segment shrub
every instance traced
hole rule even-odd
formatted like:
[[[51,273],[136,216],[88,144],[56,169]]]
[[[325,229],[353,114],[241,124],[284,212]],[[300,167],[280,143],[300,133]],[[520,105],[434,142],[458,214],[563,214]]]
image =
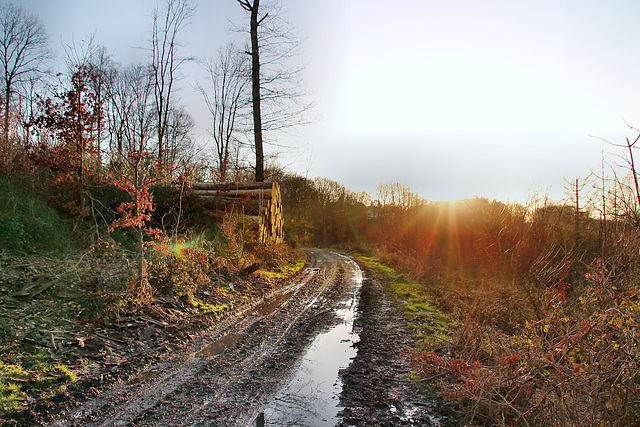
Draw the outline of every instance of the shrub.
[[[562,282],[546,293],[543,319],[528,322],[520,332],[512,335],[502,333],[486,328],[461,328],[448,355],[425,352],[414,352],[412,356],[415,369],[424,377],[440,378],[443,393],[449,398],[459,403],[467,421],[491,425],[634,425],[640,422],[640,354],[640,304],[635,284],[626,284],[626,289],[612,281],[613,277],[600,260],[589,265],[583,294],[571,302],[566,297],[567,284]]]

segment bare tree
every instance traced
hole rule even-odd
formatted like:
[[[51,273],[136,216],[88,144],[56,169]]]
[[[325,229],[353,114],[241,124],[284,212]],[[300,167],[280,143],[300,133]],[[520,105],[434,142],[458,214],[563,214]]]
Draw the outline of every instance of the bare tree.
[[[322,238],[322,243],[326,245],[328,242],[327,237],[328,235],[329,215],[338,213],[335,205],[339,202],[344,199],[346,189],[339,183],[333,180],[321,177],[313,178],[313,186],[316,191],[319,203],[321,232]],[[340,213],[343,213],[343,207],[341,203],[339,206]]]
[[[18,92],[19,100],[19,124],[22,128],[24,132],[23,143],[25,147],[30,147],[31,143],[31,132],[36,123],[38,112],[38,95],[43,92],[42,81],[37,74],[33,73],[27,76],[20,84],[20,88]]]
[[[107,102],[109,93],[108,88],[113,81],[117,73],[115,64],[104,46],[97,46],[93,51],[88,65],[91,77],[88,83],[93,92],[96,96],[97,103],[102,106],[99,112],[100,116],[97,127],[95,143],[97,156],[101,156],[103,148],[103,137],[105,132],[104,125],[104,104]],[[97,157],[97,162],[101,162],[101,157]]]
[[[231,156],[235,148],[238,148],[239,142],[236,134],[239,129],[239,120],[244,117],[243,111],[246,104],[245,97],[248,86],[248,73],[246,57],[236,49],[233,44],[228,44],[225,48],[220,50],[216,62],[210,61],[205,64],[210,86],[206,88],[198,82],[198,87],[203,97],[211,115],[213,129],[211,134],[216,146],[218,178],[222,182],[228,178],[227,174],[230,166]]]
[[[178,69],[183,63],[192,58],[181,58],[177,56],[178,42],[178,34],[188,23],[189,18],[195,13],[195,7],[191,6],[188,0],[166,0],[166,11],[164,15],[160,16],[158,9],[154,10],[153,17],[153,26],[151,43],[154,97],[157,120],[157,132],[158,158],[160,165],[164,162],[163,158],[166,142],[168,124],[172,101]]]
[[[48,36],[44,27],[36,15],[29,14],[21,7],[10,4],[0,5],[0,71],[4,87],[4,105],[3,148],[5,161],[7,161],[11,148],[9,137],[9,121],[12,96],[14,92],[16,84],[22,83],[42,71],[42,67],[51,57],[48,45]]]
[[[153,79],[152,72],[148,66],[141,64],[133,64],[121,71],[111,88],[109,97],[111,106],[109,115],[112,141],[111,146],[116,158],[121,159],[126,157],[130,151],[135,150],[142,152],[149,150],[149,141],[151,140],[155,123],[154,116],[152,109]]]
[[[618,208],[622,208],[625,221],[629,223],[634,227],[640,227],[640,186],[638,169],[634,155],[634,150],[638,148],[637,145],[640,140],[640,130],[627,124],[627,127],[637,135],[633,141],[627,137],[624,144],[619,144],[610,142],[602,138],[597,138],[612,146],[622,148],[626,150],[629,155],[622,155],[616,156],[627,162],[625,167],[629,172],[628,180],[631,182],[626,182],[618,177],[614,169],[613,171],[616,185],[620,191],[619,195],[616,191],[614,198],[614,215],[618,217]]]
[[[193,152],[193,142],[190,137],[190,133],[194,126],[194,120],[184,107],[179,106],[170,109],[166,132],[166,153],[165,157],[169,164],[176,166],[177,160],[186,160]]]
[[[64,46],[66,56],[65,60],[69,71],[72,75],[76,70],[83,68],[87,70],[88,79],[86,83],[91,92],[95,98],[96,104],[100,107],[96,112],[98,120],[94,135],[91,141],[92,146],[90,151],[93,157],[92,161],[95,166],[101,165],[102,159],[102,142],[105,131],[104,126],[105,104],[109,94],[108,86],[112,85],[117,73],[116,65],[105,47],[94,42],[95,33],[78,42],[74,41],[71,45]]]
[[[118,67],[115,74],[107,88],[107,97],[108,101],[105,107],[105,112],[109,138],[109,148],[110,156],[112,161],[119,156],[119,154],[124,152],[124,136],[127,123],[127,119],[131,113],[132,103],[128,95],[128,85],[124,76],[125,71]]]
[[[251,70],[252,92],[252,106],[254,130],[254,145],[256,154],[255,179],[258,183],[264,181],[264,162],[263,141],[262,128],[260,84],[260,49],[258,35],[258,28],[268,15],[259,18],[259,12],[260,0],[254,0],[251,2],[248,0],[236,0],[244,9],[250,13],[250,31],[251,49],[250,51],[252,63]]]
[[[304,113],[310,106],[305,100],[298,77],[302,68],[294,68],[290,67],[292,58],[296,56],[299,44],[292,26],[282,19],[283,13],[274,6],[268,14],[260,10],[260,0],[236,0],[250,15],[250,23],[249,27],[250,45],[248,52],[251,56],[251,77],[252,87],[251,96],[254,136],[254,147],[256,156],[255,175],[256,181],[264,181],[264,131],[279,130],[304,123]]]
[[[577,248],[581,238],[581,217],[585,215],[580,204],[581,195],[591,176],[591,175],[584,179],[580,179],[579,177],[572,181],[566,181],[566,192],[572,203],[574,210],[574,244]],[[584,194],[581,198],[585,198]]]

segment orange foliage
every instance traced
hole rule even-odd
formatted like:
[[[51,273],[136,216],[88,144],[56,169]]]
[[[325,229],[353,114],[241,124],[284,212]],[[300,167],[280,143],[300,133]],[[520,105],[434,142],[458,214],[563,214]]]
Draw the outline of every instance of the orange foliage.
[[[415,371],[429,381],[437,381],[444,396],[458,404],[463,422],[485,425],[633,425],[640,423],[637,409],[640,405],[640,303],[638,298],[636,273],[640,267],[632,256],[638,252],[637,241],[631,238],[634,231],[629,225],[617,220],[605,223],[581,214],[580,234],[575,233],[574,211],[550,204],[526,207],[482,199],[474,199],[454,203],[423,203],[406,208],[387,206],[377,208],[364,236],[367,247],[376,256],[416,280],[429,285],[428,291],[438,305],[458,319],[458,327],[447,347],[413,351],[411,357]],[[601,240],[606,226],[608,240]]]

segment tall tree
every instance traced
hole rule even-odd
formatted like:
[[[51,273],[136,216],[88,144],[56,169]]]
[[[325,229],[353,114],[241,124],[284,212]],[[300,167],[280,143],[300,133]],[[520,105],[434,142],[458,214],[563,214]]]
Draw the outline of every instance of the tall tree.
[[[151,62],[154,80],[154,90],[155,110],[157,117],[157,130],[158,160],[160,164],[164,163],[164,156],[172,97],[175,90],[175,84],[179,67],[190,58],[181,58],[177,56],[178,42],[178,34],[188,23],[189,18],[195,13],[195,7],[191,6],[189,0],[166,0],[166,10],[164,16],[160,15],[158,9],[153,12],[153,26],[151,44],[152,62]]]
[[[264,159],[261,108],[260,81],[260,53],[258,32],[258,28],[268,15],[266,14],[260,18],[259,14],[260,0],[254,0],[251,2],[248,0],[236,0],[244,9],[250,13],[251,69],[252,95],[252,107],[254,134],[254,144],[256,156],[255,175],[255,179],[258,183],[264,181]]]
[[[87,82],[96,97],[96,102],[102,106],[106,103],[108,95],[108,87],[113,81],[116,75],[116,66],[104,46],[97,46],[92,53],[88,66],[90,73],[90,80]],[[95,152],[97,156],[96,163],[100,164],[103,147],[103,134],[105,133],[104,124],[104,109],[99,110],[100,117],[97,123],[95,143]]]
[[[86,82],[87,87],[95,97],[96,103],[102,107],[95,113],[98,114],[97,126],[95,130],[95,135],[91,141],[91,149],[92,157],[91,161],[98,172],[100,168],[102,157],[102,138],[104,133],[104,113],[103,109],[106,103],[105,101],[108,94],[108,87],[112,82],[116,74],[116,65],[113,61],[108,53],[106,48],[94,42],[94,36],[93,34],[78,42],[74,41],[71,45],[64,46],[66,56],[65,60],[68,68],[72,73],[79,69],[85,69],[88,80]]]
[[[152,70],[148,66],[141,64],[132,64],[118,72],[108,90],[108,101],[107,115],[110,131],[110,148],[112,162],[119,163],[128,158],[128,153],[134,150],[142,152],[151,150],[149,143],[154,132],[155,120],[155,115],[152,110],[153,86]]]
[[[85,202],[87,190],[87,182],[86,175],[90,170],[87,164],[87,159],[92,156],[95,147],[93,143],[96,133],[96,127],[101,118],[101,105],[97,102],[95,94],[90,89],[88,85],[91,72],[86,66],[79,66],[71,78],[71,88],[62,94],[42,102],[43,115],[39,120],[42,126],[53,134],[58,139],[59,145],[50,153],[48,161],[52,167],[59,170],[63,176],[69,177],[78,184],[79,215],[85,215]]]
[[[219,51],[217,60],[205,63],[205,67],[208,74],[209,86],[205,88],[202,84],[198,83],[198,87],[202,94],[211,115],[212,125],[212,135],[216,148],[218,181],[226,181],[230,166],[232,153],[238,142],[236,134],[240,127],[238,122],[243,116],[243,111],[246,104],[245,97],[248,86],[246,57],[230,43],[225,48]]]
[[[266,132],[281,130],[306,123],[307,111],[311,106],[306,100],[299,77],[303,68],[294,66],[300,44],[295,29],[284,19],[282,11],[273,3],[268,6],[269,12],[265,13],[260,7],[260,0],[236,0],[250,15],[250,23],[249,27],[250,45],[247,50],[251,57],[251,80],[252,88],[251,95],[256,161],[255,171],[256,181],[264,181],[264,140]]]
[[[38,103],[39,95],[43,90],[42,81],[36,73],[30,73],[20,85],[18,92],[19,100],[19,124],[24,131],[23,144],[26,148],[31,146],[31,131],[36,124],[38,112]]]
[[[170,109],[167,125],[166,134],[165,157],[168,168],[171,165],[171,171],[177,170],[179,160],[183,161],[188,163],[194,151],[194,147],[193,140],[189,137],[194,126],[194,122],[192,117],[183,106],[178,106]]]
[[[48,46],[48,36],[44,27],[36,15],[29,14],[21,7],[10,4],[0,5],[0,72],[4,86],[3,103],[4,117],[2,142],[3,156],[6,163],[11,150],[11,144],[9,139],[10,115],[11,102],[16,84],[24,82],[35,74],[43,71],[42,67],[50,57],[50,52]]]

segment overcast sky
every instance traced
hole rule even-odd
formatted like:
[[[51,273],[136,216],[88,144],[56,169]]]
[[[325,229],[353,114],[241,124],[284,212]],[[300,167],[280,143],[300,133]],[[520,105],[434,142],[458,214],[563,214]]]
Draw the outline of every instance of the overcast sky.
[[[553,198],[562,198],[564,180],[587,176],[591,169],[600,170],[601,152],[619,153],[591,135],[619,143],[632,134],[623,121],[640,128],[640,2],[629,0],[402,0],[282,0],[287,19],[298,27],[304,42],[301,60],[306,63],[305,80],[315,103],[315,123],[304,128],[295,137],[283,135],[282,140],[301,148],[283,156],[281,163],[305,175],[328,177],[356,190],[374,191],[379,182],[404,183],[430,201],[476,196],[523,201],[530,190],[551,188]],[[25,0],[14,2],[41,16],[55,48],[95,32],[95,39],[106,46],[122,64],[144,59],[151,26],[151,13],[158,2],[150,0]],[[185,54],[207,57],[231,39],[229,21],[240,23],[247,17],[235,0],[200,0],[195,18],[181,36]],[[198,123],[197,142],[206,143],[206,117],[202,104],[191,88],[197,71],[188,68],[180,97]]]

